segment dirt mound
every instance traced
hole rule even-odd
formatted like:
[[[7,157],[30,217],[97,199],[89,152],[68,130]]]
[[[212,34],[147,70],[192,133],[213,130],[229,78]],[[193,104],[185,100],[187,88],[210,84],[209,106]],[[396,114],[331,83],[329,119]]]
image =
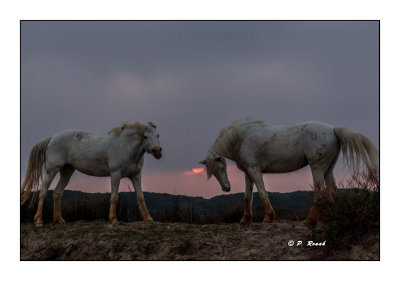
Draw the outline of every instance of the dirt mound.
[[[254,223],[249,225],[233,224],[207,224],[203,225],[178,223],[140,222],[121,223],[112,225],[107,222],[91,222],[81,221],[59,225],[46,224],[43,228],[35,228],[33,224],[21,224],[21,260],[309,260],[318,255],[322,246],[307,246],[306,238],[309,233],[308,228],[302,227],[298,221],[276,221],[270,224],[262,223]],[[379,259],[379,254],[378,241],[368,250],[359,247],[354,251],[349,251],[325,257],[327,259]],[[294,246],[288,246],[289,241],[294,241]],[[302,241],[302,245],[297,245],[298,241]]]

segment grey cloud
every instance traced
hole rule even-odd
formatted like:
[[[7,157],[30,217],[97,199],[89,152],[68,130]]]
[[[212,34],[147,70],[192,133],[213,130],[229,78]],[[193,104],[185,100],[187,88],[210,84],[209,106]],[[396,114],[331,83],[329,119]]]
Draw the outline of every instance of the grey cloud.
[[[379,114],[378,77],[379,69],[378,22],[23,22],[21,51],[22,67],[22,123],[22,169],[24,174],[30,147],[44,137],[68,128],[74,128],[101,133],[125,121],[153,121],[158,125],[165,156],[160,162],[147,156],[145,168],[149,170],[175,170],[190,169],[202,158],[222,127],[227,126],[231,121],[249,117],[262,119],[271,124],[287,124],[310,120],[318,120],[338,126],[345,126],[365,134],[378,145]]]

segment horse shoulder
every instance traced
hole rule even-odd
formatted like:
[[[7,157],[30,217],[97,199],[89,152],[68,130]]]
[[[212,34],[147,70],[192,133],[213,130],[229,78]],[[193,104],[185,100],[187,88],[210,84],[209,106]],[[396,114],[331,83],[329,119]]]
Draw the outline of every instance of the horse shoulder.
[[[265,136],[257,130],[247,130],[244,136],[243,140],[237,153],[235,159],[234,159],[238,166],[242,167],[241,171],[242,170],[248,168],[246,167],[257,165],[259,158],[259,154],[262,149],[263,151],[263,147],[265,140]]]

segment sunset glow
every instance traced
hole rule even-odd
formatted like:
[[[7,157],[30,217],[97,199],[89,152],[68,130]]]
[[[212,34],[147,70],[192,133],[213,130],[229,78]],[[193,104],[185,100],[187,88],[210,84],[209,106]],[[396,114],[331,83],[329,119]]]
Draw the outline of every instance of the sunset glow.
[[[205,172],[204,171],[204,169],[202,168],[193,168],[192,171],[193,173],[198,174]]]

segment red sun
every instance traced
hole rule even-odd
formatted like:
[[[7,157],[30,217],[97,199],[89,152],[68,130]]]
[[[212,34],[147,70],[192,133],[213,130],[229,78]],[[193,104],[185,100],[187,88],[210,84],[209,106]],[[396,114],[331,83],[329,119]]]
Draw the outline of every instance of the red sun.
[[[193,173],[198,174],[205,172],[204,171],[204,169],[202,168],[193,168],[192,171]]]

